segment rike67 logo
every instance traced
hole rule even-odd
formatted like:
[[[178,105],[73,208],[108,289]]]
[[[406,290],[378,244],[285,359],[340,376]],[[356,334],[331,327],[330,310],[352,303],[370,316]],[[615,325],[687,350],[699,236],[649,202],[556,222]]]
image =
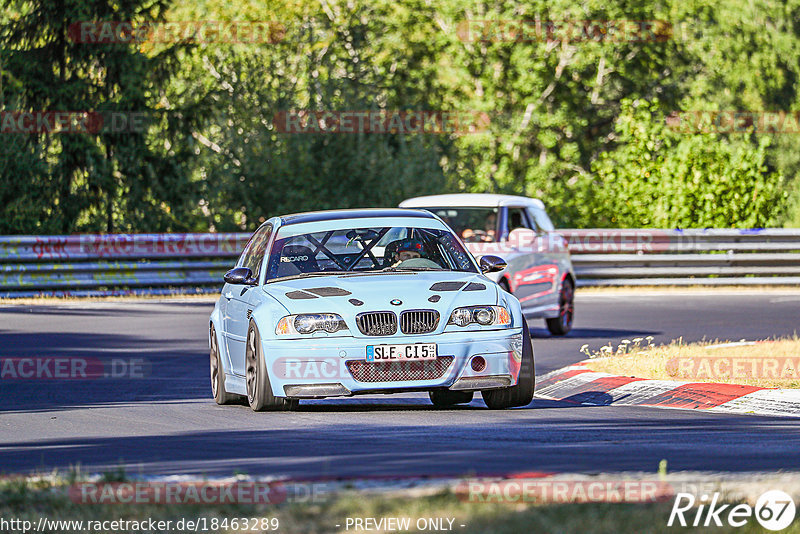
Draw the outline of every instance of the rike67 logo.
[[[771,490],[764,493],[758,498],[754,507],[746,503],[734,504],[722,504],[720,494],[716,491],[709,500],[709,495],[702,495],[699,500],[691,493],[677,493],[668,521],[667,526],[678,525],[682,526],[705,527],[716,526],[721,527],[725,524],[735,527],[740,527],[745,525],[755,517],[756,521],[765,529],[772,531],[779,531],[788,527],[794,521],[796,510],[795,504],[791,496],[781,490]]]

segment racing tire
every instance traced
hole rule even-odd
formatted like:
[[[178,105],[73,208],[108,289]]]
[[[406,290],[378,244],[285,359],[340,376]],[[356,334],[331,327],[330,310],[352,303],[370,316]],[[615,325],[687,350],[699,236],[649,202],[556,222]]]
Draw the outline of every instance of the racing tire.
[[[555,336],[564,336],[571,330],[574,317],[574,283],[568,278],[564,280],[559,296],[559,313],[558,317],[546,319],[546,324],[550,333]]]
[[[506,388],[481,391],[482,398],[489,409],[504,409],[508,408],[526,406],[532,402],[534,396],[535,382],[535,369],[533,347],[527,322],[523,318],[523,341],[521,365],[517,384]]]
[[[213,323],[210,328],[210,379],[213,397],[216,403],[220,405],[233,404],[239,400],[239,396],[227,392],[225,386],[225,373],[221,361],[221,355],[219,349],[218,340]]]
[[[259,331],[255,323],[251,321],[248,330],[245,356],[247,400],[252,410],[257,412],[266,411],[285,411],[297,409],[299,400],[273,396],[272,390],[268,375],[267,368]]]
[[[473,398],[474,392],[470,391],[433,390],[429,392],[429,397],[435,407],[447,407],[459,404],[465,404],[471,402]]]

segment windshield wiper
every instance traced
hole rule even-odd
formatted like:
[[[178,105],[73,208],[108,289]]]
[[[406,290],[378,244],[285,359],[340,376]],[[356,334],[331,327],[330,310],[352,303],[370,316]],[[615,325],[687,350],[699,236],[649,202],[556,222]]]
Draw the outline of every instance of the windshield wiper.
[[[412,271],[410,272],[417,271],[444,271],[444,269],[440,268],[425,267],[419,266],[421,267],[386,267],[379,272],[391,272]]]

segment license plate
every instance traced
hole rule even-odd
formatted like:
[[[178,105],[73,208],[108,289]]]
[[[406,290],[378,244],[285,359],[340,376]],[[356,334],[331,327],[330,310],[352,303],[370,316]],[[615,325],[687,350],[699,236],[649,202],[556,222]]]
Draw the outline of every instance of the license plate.
[[[397,361],[414,361],[435,360],[437,357],[437,346],[434,342],[424,344],[408,344],[386,345],[375,345],[367,346],[366,351],[366,362],[372,362]]]

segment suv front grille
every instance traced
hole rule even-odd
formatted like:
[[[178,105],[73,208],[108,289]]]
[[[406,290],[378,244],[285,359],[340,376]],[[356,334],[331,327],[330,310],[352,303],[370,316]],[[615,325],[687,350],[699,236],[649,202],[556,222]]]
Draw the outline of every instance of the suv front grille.
[[[389,336],[397,333],[397,316],[392,312],[369,312],[356,315],[356,323],[361,333],[368,336]]]
[[[347,367],[355,380],[361,382],[392,382],[399,381],[432,380],[442,378],[453,361],[453,356],[441,356],[434,360],[387,362],[368,363],[362,360],[351,360],[346,362]]]
[[[413,310],[402,312],[400,316],[400,326],[402,334],[424,334],[429,333],[435,330],[439,321],[439,313],[434,310]]]

